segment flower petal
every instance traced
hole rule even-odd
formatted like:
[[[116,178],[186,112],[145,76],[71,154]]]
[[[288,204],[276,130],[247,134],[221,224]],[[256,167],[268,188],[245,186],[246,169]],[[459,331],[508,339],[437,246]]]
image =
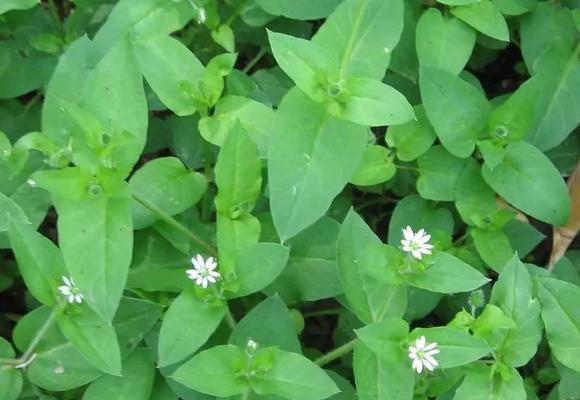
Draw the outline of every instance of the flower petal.
[[[62,278],[65,284],[65,285],[70,287],[74,285],[73,284],[69,278],[65,276],[62,277]]]
[[[436,347],[437,347],[437,342],[434,342],[427,344],[424,349],[426,351],[433,349]]]
[[[425,361],[427,361],[432,365],[435,367],[439,365],[437,361],[432,357],[428,355],[425,355]]]

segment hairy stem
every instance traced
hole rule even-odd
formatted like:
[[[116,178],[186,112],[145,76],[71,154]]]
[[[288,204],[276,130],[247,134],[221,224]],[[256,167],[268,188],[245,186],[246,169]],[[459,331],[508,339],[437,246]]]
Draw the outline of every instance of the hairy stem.
[[[134,192],[133,191],[132,196],[136,201],[155,214],[162,220],[181,232],[185,235],[191,240],[196,243],[206,251],[209,255],[213,256],[217,256],[217,251],[215,248],[192,232],[189,229],[174,218],[160,209],[153,203]]]
[[[320,357],[314,360],[317,365],[321,367],[328,364],[337,359],[351,352],[354,348],[355,342],[356,344],[357,339],[354,339]]]

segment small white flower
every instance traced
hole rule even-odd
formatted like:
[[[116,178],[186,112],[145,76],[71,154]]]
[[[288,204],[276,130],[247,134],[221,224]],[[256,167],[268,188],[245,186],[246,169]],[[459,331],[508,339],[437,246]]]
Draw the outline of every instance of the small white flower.
[[[417,373],[421,373],[425,369],[432,371],[439,365],[435,358],[433,356],[440,352],[437,348],[437,343],[435,342],[427,344],[425,336],[422,336],[417,339],[414,346],[410,346],[408,355],[412,362],[412,367]]]
[[[217,263],[212,256],[205,261],[202,256],[198,254],[196,257],[192,257],[191,261],[194,268],[186,271],[189,278],[194,281],[198,285],[204,288],[208,287],[210,283],[215,283],[220,276],[220,274],[215,270],[217,267]]]
[[[251,339],[249,339],[247,343],[247,348],[252,351],[255,351],[257,348],[258,347],[258,343]]]
[[[431,238],[431,235],[427,234],[424,229],[421,229],[415,234],[410,226],[407,226],[403,231],[404,238],[401,242],[404,251],[412,254],[412,256],[420,260],[422,259],[423,254],[430,255],[433,246],[428,243]]]
[[[59,287],[58,289],[62,295],[66,297],[69,303],[73,303],[75,302],[81,304],[84,298],[84,297],[80,292],[80,290],[76,287],[74,282],[72,278],[64,276],[62,278],[65,285]]]

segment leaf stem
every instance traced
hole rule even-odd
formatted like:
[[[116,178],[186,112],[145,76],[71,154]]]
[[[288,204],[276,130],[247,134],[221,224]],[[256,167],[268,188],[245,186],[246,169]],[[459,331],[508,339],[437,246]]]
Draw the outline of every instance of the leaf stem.
[[[12,365],[16,368],[23,368],[29,365],[33,361],[36,356],[34,352],[38,344],[53,324],[57,317],[63,310],[63,306],[59,305],[53,309],[51,313],[32,339],[28,347],[23,354],[19,358],[13,359],[0,359],[0,364]]]
[[[137,193],[133,192],[132,196],[136,201],[155,214],[162,220],[181,232],[185,235],[191,240],[196,243],[206,251],[209,255],[213,256],[217,256],[217,250],[212,246],[208,243],[203,240],[174,218],[160,209],[154,204]]]
[[[315,364],[321,367],[347,354],[353,350],[357,340],[356,338],[340,346],[326,354],[314,360]]]
[[[240,399],[241,400],[248,400],[250,399],[251,389],[247,389],[244,393],[241,394]]]
[[[227,324],[231,330],[235,329],[236,325],[236,321],[232,314],[230,309],[227,303],[226,302],[225,308],[226,306],[225,320]]]
[[[242,72],[246,73],[247,74],[256,65],[267,52],[267,51],[266,47],[261,47],[258,53],[253,57],[243,69]]]

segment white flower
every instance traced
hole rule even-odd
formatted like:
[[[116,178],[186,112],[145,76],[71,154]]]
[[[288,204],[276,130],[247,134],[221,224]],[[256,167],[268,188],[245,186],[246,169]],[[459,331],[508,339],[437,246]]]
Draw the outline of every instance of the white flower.
[[[439,365],[433,356],[440,352],[437,348],[437,343],[434,342],[427,345],[426,338],[422,336],[417,339],[414,346],[409,346],[409,352],[408,356],[412,361],[412,366],[414,370],[418,373],[422,372],[424,368],[430,371],[432,371]]]
[[[196,284],[204,288],[208,287],[210,283],[215,283],[220,274],[216,271],[217,263],[212,256],[205,261],[202,256],[198,254],[196,257],[192,257],[191,261],[194,268],[186,271],[190,279],[195,281]]]
[[[59,287],[58,289],[62,295],[66,297],[69,303],[73,303],[75,302],[81,304],[84,298],[84,297],[76,286],[72,278],[64,276],[62,278],[65,284],[65,285]]]
[[[257,348],[258,347],[258,343],[251,339],[249,339],[247,343],[247,348],[252,351],[255,351]]]
[[[425,230],[421,229],[415,234],[410,226],[407,226],[403,231],[404,239],[400,241],[403,247],[403,251],[411,253],[413,257],[421,260],[423,254],[429,255],[433,246],[427,243],[431,239],[431,235],[426,234]]]

